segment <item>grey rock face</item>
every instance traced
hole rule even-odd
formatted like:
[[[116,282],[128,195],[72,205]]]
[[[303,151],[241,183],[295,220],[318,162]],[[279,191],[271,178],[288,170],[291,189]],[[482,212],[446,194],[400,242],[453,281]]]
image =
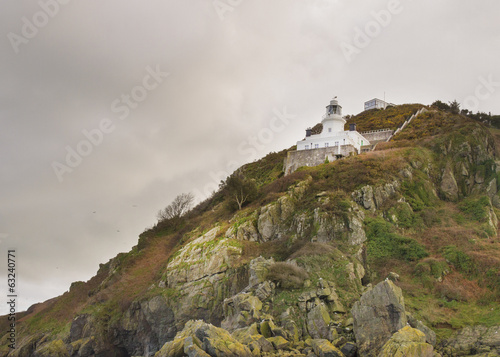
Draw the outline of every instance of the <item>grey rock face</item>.
[[[364,208],[373,212],[378,208],[389,198],[395,195],[396,192],[400,185],[399,181],[395,181],[388,183],[384,185],[374,187],[367,185],[356,191],[352,192],[352,197],[354,201]]]
[[[456,332],[448,339],[440,343],[437,349],[446,356],[457,355],[465,356],[479,354],[488,352],[492,355],[496,354],[500,356],[500,326],[496,326],[488,328],[484,326],[469,326]]]
[[[254,286],[264,282],[270,266],[275,263],[273,258],[267,259],[262,257],[258,257],[250,261],[249,268],[249,286]]]
[[[174,340],[165,344],[155,356],[160,357],[182,356],[191,354],[193,356],[206,356],[251,357],[252,355],[248,347],[237,341],[225,330],[206,323],[202,321],[189,321],[185,326],[183,330],[177,334]]]
[[[459,191],[457,183],[452,170],[450,166],[447,166],[442,176],[440,188],[442,193],[447,200],[454,201],[458,199],[458,193]]]
[[[358,347],[358,352],[361,357],[368,356],[377,356],[381,348],[390,338],[393,334],[406,325],[407,321],[405,313],[404,302],[401,289],[395,285],[392,281],[387,280],[380,283],[371,290],[362,295],[359,301],[355,303],[352,309],[352,313],[354,320],[353,328]]]
[[[426,342],[432,345],[433,346],[435,346],[437,338],[435,332],[433,331],[428,327],[421,322],[423,321],[418,320],[408,313],[406,313],[407,319],[408,322],[411,327],[419,330],[425,334],[426,338]]]
[[[224,315],[226,318],[221,322],[221,327],[231,332],[236,329],[246,327],[260,319],[262,307],[262,303],[259,298],[249,293],[240,293],[223,301],[224,302]]]

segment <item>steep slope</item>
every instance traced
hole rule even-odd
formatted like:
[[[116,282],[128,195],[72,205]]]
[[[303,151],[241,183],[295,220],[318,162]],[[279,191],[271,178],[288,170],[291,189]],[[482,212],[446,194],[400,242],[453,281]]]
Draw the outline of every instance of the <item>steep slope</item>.
[[[389,292],[398,302],[404,300],[400,312],[410,314],[395,324],[406,322],[426,333],[421,342],[419,332],[403,331],[388,342],[390,335],[376,345],[379,350],[386,341],[385,351],[394,351],[401,336],[414,337],[418,347],[431,351],[436,339],[429,327],[437,333],[437,349],[446,355],[473,354],[479,342],[467,350],[463,341],[486,335],[500,320],[500,246],[497,235],[498,187],[495,140],[486,127],[466,117],[432,110],[416,118],[389,143],[379,144],[376,151],[311,168],[303,168],[288,176],[281,174],[286,150],[240,168],[237,174],[254,183],[256,190],[241,210],[235,210],[231,195],[225,187],[187,214],[179,224],[165,221],[144,232],[132,251],[118,256],[100,267],[96,276],[88,282],[74,283],[69,292],[34,309],[20,320],[17,350],[11,351],[4,345],[1,352],[13,356],[152,356],[181,355],[187,350],[219,355],[254,353],[299,354],[331,352],[348,356],[373,344],[373,335],[360,333],[356,310],[351,310],[362,295],[364,302],[381,299],[379,290]],[[405,105],[378,111],[364,112],[349,120],[357,123],[360,131],[396,127],[423,105]],[[396,284],[377,289],[367,297],[372,288],[389,276]],[[497,341],[493,337],[480,345],[493,350]],[[482,330],[459,330],[480,324]],[[222,346],[218,339],[235,340]],[[190,320],[202,320],[209,324],[195,323]]]

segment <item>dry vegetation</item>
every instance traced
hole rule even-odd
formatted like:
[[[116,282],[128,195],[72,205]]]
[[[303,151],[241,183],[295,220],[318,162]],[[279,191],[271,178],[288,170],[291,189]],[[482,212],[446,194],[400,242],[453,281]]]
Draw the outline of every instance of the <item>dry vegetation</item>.
[[[287,289],[298,289],[303,287],[305,280],[309,277],[305,269],[291,262],[278,262],[270,266],[269,271],[266,278],[276,284],[278,288]]]

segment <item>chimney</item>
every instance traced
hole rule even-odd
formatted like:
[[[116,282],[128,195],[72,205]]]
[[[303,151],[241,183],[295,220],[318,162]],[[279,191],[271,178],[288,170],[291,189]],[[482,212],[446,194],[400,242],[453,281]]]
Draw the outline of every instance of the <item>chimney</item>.
[[[354,123],[350,124],[349,125],[349,131],[356,131],[356,124]]]
[[[306,131],[306,137],[310,137],[312,134],[312,128],[307,128]]]

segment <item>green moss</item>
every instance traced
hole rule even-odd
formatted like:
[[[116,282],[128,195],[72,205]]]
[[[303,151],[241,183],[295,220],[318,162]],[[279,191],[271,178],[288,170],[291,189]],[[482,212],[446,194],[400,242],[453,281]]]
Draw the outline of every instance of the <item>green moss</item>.
[[[401,189],[406,200],[410,205],[413,210],[417,212],[422,210],[427,207],[433,207],[437,199],[432,193],[432,187],[430,187],[427,180],[413,179],[415,180],[409,181],[407,180],[402,182]]]
[[[470,326],[483,325],[487,327],[497,326],[500,319],[500,305],[497,303],[492,303],[481,305],[473,302],[447,301],[428,294],[424,294],[405,295],[405,303],[407,310],[435,331],[437,335],[438,342],[450,337],[455,330]]]
[[[433,258],[428,258],[418,263],[415,267],[415,275],[421,277],[432,277],[436,279],[440,278],[450,271],[450,268],[446,261]]]
[[[408,205],[404,203],[399,203],[391,208],[389,211],[389,215],[392,221],[392,216],[396,217],[396,221],[391,223],[396,223],[398,227],[407,229],[414,228],[422,228],[423,221],[420,215],[414,213]]]
[[[350,260],[346,258],[348,255],[338,250],[336,250],[332,253],[320,255],[302,256],[296,258],[296,261],[308,271],[312,286],[316,287],[320,279],[333,282],[337,288],[337,292],[344,305],[350,306],[355,301],[360,298],[359,297],[361,289],[360,281],[356,282],[352,281],[347,267],[350,262]]]
[[[30,318],[27,322],[27,331],[38,332],[43,332],[47,333],[52,336],[56,336],[65,332],[69,332],[70,323],[63,322],[50,318],[42,313],[38,313],[38,314]]]
[[[44,357],[68,357],[70,356],[69,352],[66,347],[65,343],[62,340],[58,339],[60,340],[55,340],[43,345],[40,349],[37,350],[37,356]]]

